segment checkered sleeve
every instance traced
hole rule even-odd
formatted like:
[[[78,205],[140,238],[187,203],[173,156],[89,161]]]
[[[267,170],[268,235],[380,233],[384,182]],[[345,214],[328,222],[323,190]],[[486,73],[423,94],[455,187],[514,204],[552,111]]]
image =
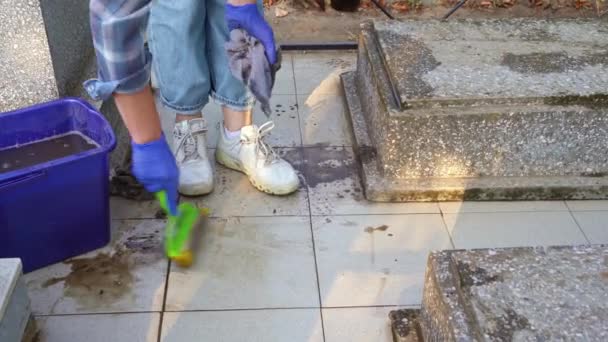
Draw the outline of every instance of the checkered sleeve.
[[[96,100],[104,100],[108,98],[114,93],[133,93],[142,89],[148,84],[150,77],[151,56],[145,47],[144,40],[151,0],[90,0],[90,23],[95,51],[97,59],[97,78],[89,80],[84,83],[85,88],[91,97]]]

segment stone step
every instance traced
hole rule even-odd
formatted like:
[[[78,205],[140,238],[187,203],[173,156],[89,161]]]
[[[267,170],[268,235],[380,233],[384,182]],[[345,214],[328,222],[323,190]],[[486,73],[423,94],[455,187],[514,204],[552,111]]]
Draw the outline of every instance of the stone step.
[[[604,38],[608,23],[594,20],[517,20],[401,21],[376,21],[362,26],[356,71],[343,75],[342,79],[355,138],[355,146],[361,165],[368,200],[385,201],[577,199],[606,198],[608,191],[608,146],[603,143],[608,137],[608,44]]]
[[[608,326],[605,321],[608,316],[608,246],[569,246],[570,247],[492,249],[467,251],[447,251],[432,253],[428,261],[421,313],[408,321],[418,321],[422,341],[603,341],[608,340]]]
[[[25,341],[29,339],[25,338],[26,327],[31,318],[31,310],[30,303],[25,285],[22,278],[22,265],[20,259],[0,259],[0,341],[14,342]]]

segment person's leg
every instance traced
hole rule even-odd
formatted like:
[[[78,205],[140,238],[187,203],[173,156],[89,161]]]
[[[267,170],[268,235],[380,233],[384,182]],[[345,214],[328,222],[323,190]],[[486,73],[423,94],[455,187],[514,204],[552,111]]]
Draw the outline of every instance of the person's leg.
[[[299,186],[299,178],[291,165],[282,159],[264,142],[263,137],[275,126],[271,121],[259,127],[252,124],[252,108],[255,100],[243,83],[234,77],[229,69],[228,60],[224,45],[229,39],[229,33],[224,18],[225,0],[206,0],[207,7],[206,38],[208,47],[207,58],[211,75],[213,96],[217,102],[222,104],[224,123],[216,151],[216,159],[220,164],[247,174],[252,184],[260,190],[271,194],[284,195],[296,191]],[[259,1],[259,10],[264,11]]]
[[[205,26],[206,10],[205,1],[195,0],[156,0],[152,6],[148,30],[149,43],[153,58],[153,70],[162,103],[171,113],[175,114],[175,125],[173,135],[173,148],[180,171],[180,193],[193,196],[207,194],[213,190],[213,175],[206,148],[206,124],[202,118],[201,111],[208,101],[211,88],[211,83],[206,54]]]
[[[241,127],[252,125],[252,109],[242,110],[236,110],[224,105],[223,104],[222,109],[225,129],[232,132],[236,131],[240,131]]]

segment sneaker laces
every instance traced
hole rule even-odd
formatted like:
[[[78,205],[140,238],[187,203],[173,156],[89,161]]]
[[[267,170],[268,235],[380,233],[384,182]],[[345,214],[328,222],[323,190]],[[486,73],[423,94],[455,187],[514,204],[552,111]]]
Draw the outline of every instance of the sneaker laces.
[[[200,120],[201,122],[198,129],[193,129],[193,125],[188,121],[188,128],[185,132],[179,131],[178,136],[180,140],[175,150],[175,155],[177,156],[181,148],[183,148],[184,157],[183,161],[193,160],[199,158],[198,149],[198,145],[195,136],[199,134],[203,134],[207,131],[206,126],[204,119],[193,119],[192,121],[196,120]]]
[[[271,146],[264,141],[264,137],[269,134],[271,130],[275,127],[274,121],[268,121],[260,126],[254,141],[252,142],[256,144],[256,155],[264,155],[265,163],[268,164],[280,159],[278,155]]]

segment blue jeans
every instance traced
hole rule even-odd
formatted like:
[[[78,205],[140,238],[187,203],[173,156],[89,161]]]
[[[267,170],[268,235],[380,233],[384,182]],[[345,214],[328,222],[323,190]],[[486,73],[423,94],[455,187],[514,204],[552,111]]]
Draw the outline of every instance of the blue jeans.
[[[148,43],[153,57],[152,67],[156,77],[162,102],[169,108],[181,114],[198,114],[208,102],[210,95],[219,103],[232,109],[242,111],[250,109],[254,103],[254,99],[242,82],[233,77],[229,69],[228,60],[224,46],[229,39],[229,34],[224,17],[225,0],[154,0],[151,6],[148,29]],[[259,9],[263,12],[262,3],[258,2]]]

